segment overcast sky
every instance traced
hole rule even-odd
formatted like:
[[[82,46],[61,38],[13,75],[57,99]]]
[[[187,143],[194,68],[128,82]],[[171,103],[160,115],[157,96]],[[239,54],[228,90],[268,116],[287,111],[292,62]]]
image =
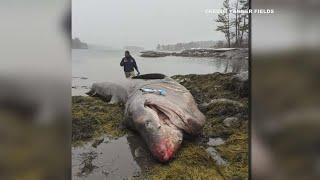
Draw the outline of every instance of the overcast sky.
[[[156,47],[157,44],[172,44],[182,42],[209,40],[224,40],[224,34],[215,31],[216,24],[213,20],[217,17],[212,14],[207,14],[203,11],[207,9],[214,9],[221,8],[222,4],[222,0],[202,0],[200,1],[192,0],[105,0],[73,0],[72,5],[73,37],[78,37],[82,40],[90,44],[109,46],[116,48],[122,48],[127,45],[133,45],[140,46],[151,49]]]

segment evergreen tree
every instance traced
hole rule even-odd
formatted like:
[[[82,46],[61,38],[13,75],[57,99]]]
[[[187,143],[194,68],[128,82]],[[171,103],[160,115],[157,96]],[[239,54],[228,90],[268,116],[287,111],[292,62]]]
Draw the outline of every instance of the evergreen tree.
[[[239,23],[239,45],[241,46],[242,42],[243,44],[243,40],[245,33],[248,37],[249,31],[249,14],[241,14],[240,19],[241,21]],[[240,9],[243,10],[248,10],[249,8],[249,4],[248,0],[241,0],[239,1],[240,5]]]
[[[241,47],[244,39],[246,37],[248,37],[249,29],[249,14],[243,13],[239,13],[238,10],[246,10],[246,12],[249,8],[249,4],[248,0],[224,0],[223,5],[223,10],[225,10],[224,13],[218,14],[218,18],[216,20],[217,23],[219,23],[216,30],[221,32],[224,33],[225,37],[226,38],[228,47],[231,47],[231,45],[237,47]]]
[[[221,25],[218,25],[216,30],[221,32],[224,33],[226,39],[228,44],[228,47],[231,47],[231,32],[230,15],[230,7],[229,0],[224,0],[223,5],[223,7],[224,13],[218,14],[218,18],[217,18],[216,22],[220,24]]]
[[[239,13],[237,11],[239,8],[239,0],[236,0],[235,11],[236,9],[235,18],[235,23],[234,21],[235,29],[235,36],[236,40],[235,41],[235,45],[238,46],[239,44],[239,33],[240,35],[239,30],[239,26],[240,22],[238,21],[242,18],[239,18]]]

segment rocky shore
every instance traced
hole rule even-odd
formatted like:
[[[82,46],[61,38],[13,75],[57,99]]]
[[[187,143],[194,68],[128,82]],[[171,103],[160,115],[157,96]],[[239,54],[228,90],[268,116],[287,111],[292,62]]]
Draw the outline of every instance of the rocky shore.
[[[170,52],[150,51],[145,51],[141,52],[141,57],[148,57],[152,58],[159,57],[173,56],[192,57],[211,57],[235,59],[240,58],[247,58],[248,56],[248,49],[246,48],[220,48],[216,49],[210,48],[206,48],[208,49],[196,49],[184,50],[180,52]]]
[[[179,179],[248,179],[248,160],[249,156],[248,149],[248,91],[249,86],[247,73],[236,74],[232,73],[223,74],[218,73],[203,75],[178,75],[171,77],[188,89],[194,97],[200,109],[205,115],[207,120],[202,133],[199,137],[193,138],[186,138],[176,156],[169,164],[163,164],[154,162],[146,167],[141,166],[141,173],[132,178],[135,179],[164,179],[168,178]],[[122,126],[123,112],[124,105],[118,104],[109,104],[99,99],[91,97],[76,96],[71,99],[73,103],[72,108],[73,117],[72,124],[72,140],[73,146],[81,146],[82,143],[93,139],[92,146],[99,146],[100,138],[103,135],[116,138],[122,137],[131,132]],[[140,151],[133,150],[132,156],[137,157]],[[152,159],[148,153],[143,159]],[[90,162],[88,167],[94,167]]]
[[[172,53],[165,52],[155,51],[142,51],[140,56],[143,57],[164,57],[172,55]]]

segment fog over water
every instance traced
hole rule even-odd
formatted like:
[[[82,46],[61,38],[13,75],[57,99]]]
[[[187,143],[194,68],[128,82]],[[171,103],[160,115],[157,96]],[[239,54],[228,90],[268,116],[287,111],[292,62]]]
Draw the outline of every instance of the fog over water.
[[[99,0],[74,0],[72,3],[72,33],[73,37],[78,37],[85,42],[91,44],[120,49],[128,45],[141,46],[147,49],[154,49],[157,44],[173,44],[181,42],[219,40],[223,40],[225,36],[221,33],[216,31],[215,14],[206,14],[204,10],[209,9],[222,8],[222,0],[213,1],[211,0],[194,1],[186,0],[174,0],[176,1],[164,0],[159,1],[151,0],[142,0],[138,1],[126,0],[107,0],[103,1]]]

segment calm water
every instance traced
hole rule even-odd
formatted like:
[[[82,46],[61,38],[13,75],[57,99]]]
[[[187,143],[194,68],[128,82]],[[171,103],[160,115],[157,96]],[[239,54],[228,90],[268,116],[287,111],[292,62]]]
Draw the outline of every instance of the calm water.
[[[114,82],[123,80],[125,78],[122,67],[119,64],[124,54],[124,51],[118,51],[96,50],[92,49],[84,50],[74,50],[72,52],[72,67],[73,69],[72,74],[73,78],[72,83],[73,88],[71,93],[74,95],[83,95],[85,91],[86,93],[93,82],[98,82],[107,81]],[[170,76],[174,75],[197,74],[206,74],[216,72],[233,72],[246,71],[248,66],[246,60],[240,61],[211,58],[203,58],[177,57],[171,56],[159,58],[144,58],[139,56],[140,52],[132,52],[133,57],[136,59],[139,69],[142,74],[147,73],[162,73]]]
[[[82,146],[72,147],[72,171],[73,179],[88,179],[92,180],[109,179],[113,179],[117,180],[128,179],[141,173],[141,168],[145,167],[141,162],[140,158],[146,159],[151,156],[145,152],[146,147],[141,145],[141,140],[139,136],[128,134],[128,135],[121,137],[117,139],[110,139],[105,135],[104,140],[97,148],[91,146],[93,142],[91,141],[87,143]],[[90,162],[94,167],[91,172],[82,172],[86,162],[90,157],[93,160]]]

